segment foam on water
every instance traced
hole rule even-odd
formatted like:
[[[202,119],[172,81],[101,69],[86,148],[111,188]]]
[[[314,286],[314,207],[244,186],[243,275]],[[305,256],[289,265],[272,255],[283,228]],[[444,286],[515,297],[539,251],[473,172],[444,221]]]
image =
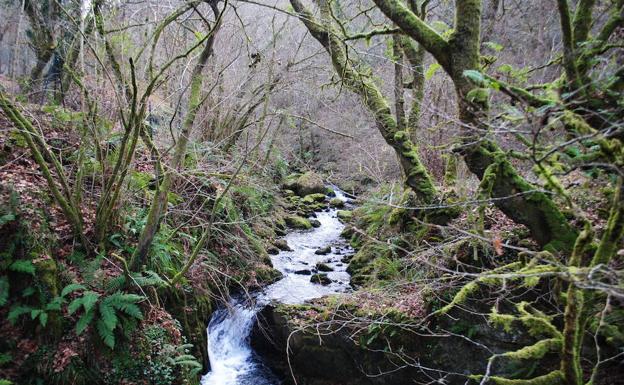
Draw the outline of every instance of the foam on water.
[[[292,250],[282,252],[272,258],[273,266],[283,273],[284,277],[255,295],[252,302],[241,298],[233,299],[228,307],[221,308],[214,313],[207,329],[208,337],[208,349],[211,371],[201,378],[201,385],[276,385],[280,382],[261,362],[249,345],[249,337],[255,321],[256,314],[271,301],[293,304],[299,303],[329,294],[348,291],[349,275],[346,271],[346,263],[342,263],[341,258],[353,251],[339,236],[345,226],[337,219],[337,210],[332,209],[316,214],[321,226],[307,231],[290,232],[285,238]],[[318,262],[326,263],[335,269],[327,275],[333,282],[327,286],[311,283],[309,275],[294,274],[296,271],[313,269]],[[333,251],[327,255],[315,255],[316,249],[330,245]],[[336,192],[336,196],[346,202],[350,201],[340,190],[332,186]]]

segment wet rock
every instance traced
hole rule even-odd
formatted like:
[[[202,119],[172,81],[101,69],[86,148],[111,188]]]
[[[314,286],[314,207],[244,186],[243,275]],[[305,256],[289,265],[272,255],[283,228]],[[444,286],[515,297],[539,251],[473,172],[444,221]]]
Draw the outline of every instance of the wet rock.
[[[321,222],[319,220],[313,219],[311,220],[310,221],[311,225],[316,228],[320,227],[321,226]]]
[[[332,198],[329,203],[331,207],[340,208],[344,207],[345,206],[345,202],[342,200],[338,198]]]
[[[316,269],[321,272],[329,272],[334,271],[334,269],[328,265],[324,263],[317,263],[316,265]]]
[[[302,269],[294,272],[294,274],[301,275],[310,275],[312,274],[311,270],[307,269]]]
[[[346,226],[342,231],[340,235],[342,238],[349,239],[353,236],[354,232],[354,230],[352,226]]]
[[[336,195],[336,194],[333,188],[329,187],[327,187],[326,190],[326,195],[330,197],[335,197]]]
[[[285,219],[287,225],[292,228],[297,229],[301,229],[305,230],[313,228],[312,227],[312,225],[309,220],[300,216],[293,215],[291,216],[287,216]]]
[[[327,275],[327,274],[318,273],[311,276],[310,282],[315,283],[317,283],[323,285],[328,285],[332,283],[332,281]]]
[[[344,221],[349,221],[352,219],[353,215],[354,214],[350,211],[346,210],[339,210],[337,213],[338,218]]]
[[[282,188],[285,190],[291,190],[301,197],[311,194],[319,193],[324,195],[326,191],[322,178],[317,174],[313,172],[307,172],[299,176],[293,175],[286,178],[286,180],[283,184]]]
[[[316,250],[315,253],[317,255],[326,255],[330,253],[331,253],[331,246],[328,245],[328,246],[323,247]]]
[[[280,251],[277,247],[273,246],[268,246],[266,250],[268,254],[272,255],[276,255],[279,254],[279,250]]]
[[[326,196],[324,194],[320,193],[313,193],[315,194],[310,194],[303,197],[301,201],[304,203],[308,204],[312,204],[321,202],[325,201]]]
[[[292,251],[292,250],[285,239],[278,239],[273,242],[273,246],[280,250],[285,251]]]

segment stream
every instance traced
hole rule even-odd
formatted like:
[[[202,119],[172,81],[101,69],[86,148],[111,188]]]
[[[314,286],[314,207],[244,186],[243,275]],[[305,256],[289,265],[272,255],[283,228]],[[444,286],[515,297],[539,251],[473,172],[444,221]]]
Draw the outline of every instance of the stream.
[[[321,223],[319,227],[304,231],[293,231],[284,237],[292,251],[283,251],[272,257],[273,266],[283,274],[283,278],[251,296],[252,298],[241,297],[233,298],[228,305],[217,310],[213,315],[207,328],[208,338],[208,349],[211,371],[202,377],[201,385],[276,385],[280,383],[276,376],[263,364],[262,360],[249,345],[249,337],[255,322],[257,313],[271,302],[297,304],[329,294],[343,292],[349,290],[349,275],[346,271],[347,265],[342,259],[353,252],[347,242],[340,237],[344,226],[337,217],[337,209],[331,207],[328,211],[316,212],[316,219]],[[318,262],[327,264],[335,270],[327,273],[332,282],[329,286],[310,282],[311,273],[301,274],[306,270],[313,271]],[[336,197],[348,203],[350,198],[334,186],[330,186],[336,191]],[[315,251],[328,245],[333,247],[328,255],[316,255]]]
[[[329,294],[343,292],[349,290],[349,275],[346,271],[347,263],[341,261],[344,257],[353,253],[353,249],[340,236],[344,226],[337,216],[338,209],[330,208],[329,210],[316,213],[316,219],[321,223],[319,227],[304,231],[293,231],[284,237],[292,251],[283,251],[271,258],[274,267],[283,274],[282,279],[253,294],[252,298],[238,297],[232,299],[228,305],[217,310],[213,315],[208,326],[208,353],[211,371],[201,378],[201,385],[276,385],[280,383],[249,345],[249,336],[256,321],[256,314],[271,302],[297,304]],[[310,273],[302,274],[305,270],[312,271],[319,261],[333,268],[327,275],[333,282],[327,286],[310,282]],[[350,199],[335,186],[330,186],[336,191],[336,197],[348,203]],[[326,246],[331,246],[331,252],[326,255],[317,255],[314,251]]]

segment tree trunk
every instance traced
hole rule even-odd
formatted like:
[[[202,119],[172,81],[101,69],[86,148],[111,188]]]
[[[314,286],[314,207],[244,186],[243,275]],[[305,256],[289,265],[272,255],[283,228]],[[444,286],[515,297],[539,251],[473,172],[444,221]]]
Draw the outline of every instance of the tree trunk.
[[[459,103],[459,117],[463,125],[461,153],[469,169],[482,180],[487,177],[493,178],[492,195],[494,202],[509,218],[528,227],[533,238],[546,249],[568,251],[572,249],[577,233],[570,225],[550,197],[528,182],[517,172],[503,151],[494,143],[484,138],[488,128],[480,122],[487,116],[487,100],[468,101],[467,95],[476,88],[463,73],[468,70],[480,70],[479,55],[481,12],[481,0],[456,0],[456,19],[455,31],[448,42],[398,0],[373,0],[383,13],[435,57],[454,82]]]

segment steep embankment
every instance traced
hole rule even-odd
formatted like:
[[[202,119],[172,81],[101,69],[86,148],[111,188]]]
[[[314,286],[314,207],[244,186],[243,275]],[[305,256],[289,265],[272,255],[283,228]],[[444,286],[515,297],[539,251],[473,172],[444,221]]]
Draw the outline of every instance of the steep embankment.
[[[187,156],[188,168],[193,170],[175,185],[168,197],[169,210],[152,245],[148,262],[139,272],[129,272],[124,269],[133,251],[147,214],[146,209],[155,192],[156,178],[149,150],[138,145],[134,162],[126,177],[111,231],[102,244],[95,244],[96,211],[106,175],[114,166],[117,148],[114,142],[106,144],[107,157],[85,150],[80,135],[81,115],[61,108],[29,106],[29,113],[37,123],[48,147],[60,161],[59,166],[70,177],[69,185],[76,190],[74,201],[79,202],[85,237],[93,243],[91,252],[77,245],[71,227],[52,196],[46,180],[21,134],[5,116],[0,114],[0,304],[0,379],[22,384],[40,383],[57,384],[143,383],[170,384],[195,383],[208,368],[207,343],[205,326],[212,313],[216,299],[224,297],[231,290],[252,290],[275,280],[281,274],[272,268],[268,253],[275,250],[278,238],[286,234],[287,224],[313,226],[285,210],[295,207],[278,194],[277,184],[284,175],[281,168],[267,168],[261,172],[244,167],[237,171],[240,160],[225,154],[213,158],[196,152]],[[170,284],[171,280],[185,265],[213,210],[213,236],[194,263],[178,283]]]

